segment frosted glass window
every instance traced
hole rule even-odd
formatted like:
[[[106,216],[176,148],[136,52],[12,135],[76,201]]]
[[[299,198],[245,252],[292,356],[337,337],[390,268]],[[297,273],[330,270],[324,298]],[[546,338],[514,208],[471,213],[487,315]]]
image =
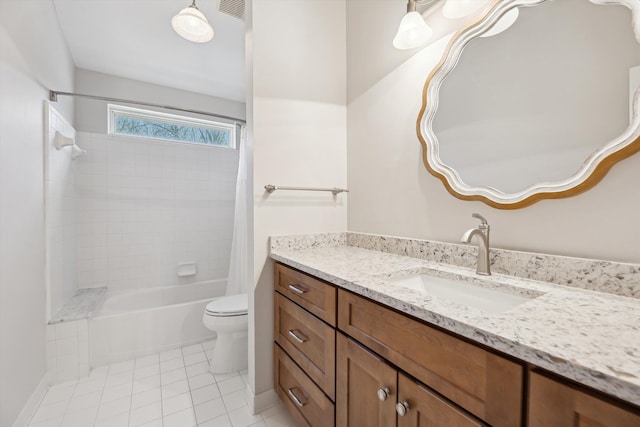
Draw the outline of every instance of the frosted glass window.
[[[230,148],[235,148],[235,125],[188,117],[114,105],[109,105],[109,134],[129,136],[178,142]]]

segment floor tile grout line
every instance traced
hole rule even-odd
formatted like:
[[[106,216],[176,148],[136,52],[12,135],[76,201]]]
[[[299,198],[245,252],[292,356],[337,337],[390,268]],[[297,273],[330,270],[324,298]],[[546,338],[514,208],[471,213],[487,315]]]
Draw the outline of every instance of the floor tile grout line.
[[[163,383],[162,379],[163,375],[162,366],[162,361],[160,357],[160,354],[158,354],[159,363],[159,367],[160,391],[160,406],[161,422],[164,427],[164,406],[163,404],[164,400]]]
[[[96,412],[94,419],[93,426],[95,427],[97,423],[98,413],[100,412],[100,408],[102,405],[102,401],[106,387],[106,382],[107,380],[110,367],[107,369],[107,373],[103,382],[102,385],[99,402],[97,411]]]
[[[198,422],[195,410],[195,406],[193,403],[191,392],[192,391],[191,386],[188,375],[186,371],[186,361],[184,360],[185,356],[184,351],[183,352],[184,347],[183,346],[180,350],[182,356],[182,360],[186,379],[189,390],[187,394],[189,399],[191,403],[191,411],[195,425],[196,427],[198,424]]]
[[[137,359],[135,359],[134,364],[132,387],[129,405],[129,408],[127,420],[127,426],[131,427],[131,418],[133,411],[133,397],[134,395],[133,390],[135,383],[135,373],[137,365]]]
[[[244,404],[230,412],[228,404],[225,401],[224,397],[234,393],[242,392],[242,389],[237,390],[223,395],[220,390],[219,383],[239,376],[243,384],[246,388],[246,383],[242,377],[242,371],[233,373],[229,375],[219,375],[225,379],[218,380],[215,375],[208,370],[199,374],[194,376],[202,375],[206,375],[211,378],[212,383],[196,388],[192,388],[187,371],[187,367],[184,358],[192,355],[198,352],[185,355],[182,351],[183,347],[173,350],[180,350],[179,354],[182,359],[182,367],[188,391],[185,391],[189,400],[191,411],[195,422],[194,426],[207,424],[210,420],[206,420],[199,424],[195,411],[195,406],[193,396],[193,392],[201,389],[205,387],[209,387],[215,385],[215,390],[217,390],[218,396],[199,403],[204,403],[218,399],[222,399],[222,406],[225,412],[218,417],[225,416],[227,421],[232,425],[231,416],[231,412],[249,409],[246,399],[242,399]],[[98,424],[98,414],[103,405],[102,401],[107,389],[106,384],[110,374],[114,375],[118,375],[122,372],[113,373],[112,368],[115,363],[103,366],[106,371],[100,376],[101,388],[95,391],[100,391],[100,402],[94,420],[94,427]],[[138,366],[138,360],[134,359],[130,361],[118,362],[119,363],[133,362],[133,367],[130,393],[129,396],[129,406],[128,411],[121,414],[127,414],[127,420],[126,424],[130,427],[135,427],[130,423],[133,410],[133,398],[134,396],[133,389],[136,383],[135,377],[136,369],[151,365]],[[158,374],[160,382],[159,390],[160,400],[159,402],[161,418],[156,418],[147,422],[159,421],[163,426],[165,417],[173,414],[164,414],[163,399],[166,393],[163,393],[162,380],[163,373],[161,371]],[[77,380],[70,384],[72,388],[70,399],[68,397],[65,407],[65,411],[60,421],[61,424],[67,414],[72,400],[81,382]],[[249,426],[262,423],[266,423],[267,419],[263,412],[251,415],[258,415],[259,419]],[[157,357],[158,369],[160,366],[159,352],[152,355]],[[86,381],[95,381],[96,379],[90,379],[87,376]],[[189,410],[186,408],[178,412]],[[174,370],[164,373],[166,375]],[[93,368],[96,369],[102,369],[103,367]],[[116,400],[104,403],[108,404]],[[206,362],[209,364],[208,356]],[[43,405],[39,404],[38,409]],[[124,370],[123,372],[128,372],[128,370]],[[145,380],[142,377],[140,381]],[[275,413],[271,415],[275,416]]]
[[[60,425],[63,422],[66,416],[70,406],[73,395],[78,385],[78,380],[75,380],[74,385],[74,389],[72,393],[71,392],[71,396],[66,403],[65,408],[65,410],[60,421]],[[39,406],[36,412],[36,414],[39,409],[41,408]]]
[[[182,348],[179,348],[180,352],[180,356],[182,360],[182,368],[184,372],[185,376],[185,380],[187,384],[188,390],[186,393],[180,393],[183,394],[188,394],[188,397],[191,403],[191,409],[195,420],[195,407],[192,400],[190,383],[189,383],[184,360],[184,355],[182,352]],[[164,425],[164,416],[165,418],[164,409],[164,398],[161,391],[161,409],[163,425]],[[178,368],[164,373],[173,372],[182,369]],[[161,373],[161,388],[162,390],[162,371]],[[181,381],[182,380],[178,380],[173,383],[167,384],[168,385]],[[186,410],[187,409],[183,409],[183,410],[175,412],[176,413]],[[178,359],[176,358],[170,359],[171,360]],[[166,414],[169,416],[174,414]]]
[[[184,358],[184,352],[181,350],[185,347],[180,348],[182,356],[183,366],[183,367],[187,383],[187,385],[189,389],[188,393],[188,397],[191,403],[191,411],[193,415],[193,419],[194,419],[196,423],[196,427],[198,423],[195,411],[195,405],[194,405],[191,392],[192,392],[191,386],[188,375],[186,371],[186,364]]]
[[[39,401],[38,405],[37,405],[36,409],[30,418],[27,424],[28,425],[31,423],[37,414],[37,413],[43,406],[47,406],[51,405],[60,404],[64,402],[64,399],[57,402],[54,402],[43,405],[42,404],[47,396],[52,387],[53,386],[48,384],[47,386],[47,390]],[[74,389],[71,393],[70,397],[68,399],[68,404],[70,404],[70,402],[73,397],[73,395],[77,386],[77,382],[76,384],[75,382]],[[66,410],[65,408],[65,412],[66,414]]]

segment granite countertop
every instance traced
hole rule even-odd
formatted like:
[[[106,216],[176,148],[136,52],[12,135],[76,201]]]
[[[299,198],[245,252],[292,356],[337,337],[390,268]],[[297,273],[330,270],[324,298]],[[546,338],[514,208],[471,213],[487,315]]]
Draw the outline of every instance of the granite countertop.
[[[640,299],[542,282],[498,273],[488,277],[479,276],[471,269],[432,261],[346,245],[338,241],[331,244],[297,248],[284,245],[272,246],[270,256],[275,260],[349,290],[502,352],[636,405],[640,406]],[[459,279],[521,295],[532,299],[505,312],[492,314],[432,296],[425,295],[396,283],[389,279],[416,273],[424,273],[440,277]]]

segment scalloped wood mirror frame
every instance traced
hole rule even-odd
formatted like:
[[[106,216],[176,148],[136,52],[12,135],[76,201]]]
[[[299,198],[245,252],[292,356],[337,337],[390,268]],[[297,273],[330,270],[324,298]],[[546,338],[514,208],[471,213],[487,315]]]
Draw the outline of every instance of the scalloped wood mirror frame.
[[[424,86],[422,97],[422,107],[419,113],[417,123],[417,132],[422,148],[422,156],[424,164],[429,172],[440,180],[452,195],[462,200],[479,201],[498,209],[517,209],[525,207],[544,199],[556,199],[574,196],[588,190],[600,182],[614,164],[640,151],[640,89],[635,95],[632,108],[630,124],[622,134],[610,141],[606,141],[601,147],[589,155],[577,172],[565,179],[558,181],[536,183],[519,192],[507,193],[490,186],[473,186],[466,183],[461,179],[459,172],[449,165],[444,163],[440,157],[440,147],[433,129],[433,122],[438,108],[440,88],[444,80],[456,66],[464,48],[468,43],[488,30],[507,12],[515,7],[528,7],[537,6],[549,0],[491,0],[483,11],[479,12],[476,17],[470,17],[470,23],[455,33],[448,44],[441,59],[429,75]],[[632,26],[636,41],[640,42],[640,0],[585,0],[597,5],[618,5],[627,7],[632,12]]]

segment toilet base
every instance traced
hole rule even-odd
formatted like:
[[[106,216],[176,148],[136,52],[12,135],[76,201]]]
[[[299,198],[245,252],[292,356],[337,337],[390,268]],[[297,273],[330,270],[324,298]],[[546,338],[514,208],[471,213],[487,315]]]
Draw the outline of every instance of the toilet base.
[[[214,374],[227,374],[242,371],[248,368],[248,332],[237,332],[235,333],[218,333],[218,335],[211,360],[209,362],[209,371]]]

